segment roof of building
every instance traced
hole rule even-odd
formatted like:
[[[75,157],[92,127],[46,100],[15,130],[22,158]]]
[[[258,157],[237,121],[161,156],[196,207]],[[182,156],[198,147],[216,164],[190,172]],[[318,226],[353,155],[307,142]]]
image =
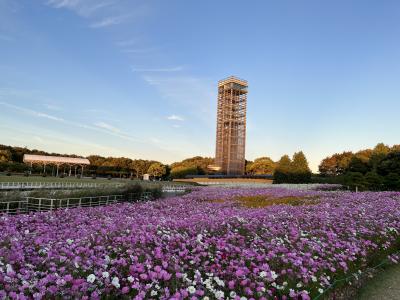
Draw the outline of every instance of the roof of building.
[[[235,83],[243,86],[246,87],[248,86],[248,82],[246,80],[242,79],[239,78],[234,76],[229,76],[231,77],[228,77],[219,81],[218,82],[218,86],[222,86],[229,83]]]
[[[89,165],[90,163],[89,159],[84,158],[64,157],[60,156],[56,156],[38,155],[25,154],[23,160],[26,163],[43,163],[64,164],[68,164],[85,165]]]

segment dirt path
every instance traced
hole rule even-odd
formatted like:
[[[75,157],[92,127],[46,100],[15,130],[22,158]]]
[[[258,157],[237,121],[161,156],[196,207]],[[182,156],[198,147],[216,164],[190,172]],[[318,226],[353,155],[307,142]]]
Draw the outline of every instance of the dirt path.
[[[361,289],[358,295],[357,300],[376,300],[380,299],[389,300],[400,300],[400,264],[388,267],[386,270],[380,272],[377,276],[367,283],[365,287]]]

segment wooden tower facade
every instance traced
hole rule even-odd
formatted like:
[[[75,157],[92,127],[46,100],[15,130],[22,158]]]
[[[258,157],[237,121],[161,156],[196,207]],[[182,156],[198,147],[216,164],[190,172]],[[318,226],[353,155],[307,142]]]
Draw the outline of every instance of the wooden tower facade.
[[[227,175],[243,175],[245,170],[245,151],[246,129],[246,112],[248,85],[247,81],[232,76],[218,82],[218,96],[217,119],[216,142],[216,148],[215,163],[219,167],[221,172]]]

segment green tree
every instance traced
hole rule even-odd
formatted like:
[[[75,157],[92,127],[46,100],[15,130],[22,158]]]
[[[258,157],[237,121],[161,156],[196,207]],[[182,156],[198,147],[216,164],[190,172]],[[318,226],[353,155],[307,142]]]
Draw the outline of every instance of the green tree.
[[[176,179],[180,179],[184,178],[188,175],[198,175],[198,168],[196,167],[190,167],[178,166],[171,169],[170,174],[171,178]]]
[[[196,170],[194,174],[192,173],[191,175],[200,175],[207,174],[209,173],[208,166],[213,164],[214,162],[213,158],[197,156],[195,157],[189,158],[184,160],[180,162],[176,162],[172,164],[171,165],[171,169],[175,169],[178,167],[185,168],[189,168],[193,170],[196,169]]]
[[[365,174],[370,170],[370,167],[368,161],[366,161],[359,157],[355,156],[351,159],[351,160],[349,164],[348,169],[349,172],[353,172]]]
[[[262,158],[258,158],[253,162],[251,163],[246,166],[246,172],[250,174],[256,175],[273,174],[275,170],[277,164],[268,157],[260,157]]]
[[[390,173],[384,177],[384,184],[386,189],[388,190],[395,191],[400,190],[400,175],[396,173]]]
[[[389,153],[386,157],[379,162],[377,166],[377,171],[379,175],[385,176],[391,173],[394,173],[400,175],[400,151],[394,151]]]
[[[309,183],[311,180],[311,176],[312,174],[308,164],[308,162],[303,152],[299,151],[293,155],[289,178],[290,176],[290,182],[295,183]]]
[[[287,154],[281,157],[281,158],[278,162],[276,168],[274,172],[274,178],[273,183],[277,184],[281,183],[285,183],[289,182],[289,176],[291,168],[291,163],[292,163],[290,158]]]
[[[12,160],[12,154],[10,150],[7,150],[3,149],[5,150],[0,150],[0,162],[3,163],[11,162]]]
[[[158,178],[166,174],[166,167],[160,163],[158,162],[154,162],[156,163],[151,164],[148,170],[148,173],[156,178]]]
[[[390,147],[387,146],[382,143],[378,143],[373,150],[372,154],[369,160],[369,164],[370,168],[371,169],[375,172],[377,171],[377,167],[382,160],[388,155],[390,151]]]
[[[368,189],[369,190],[377,191],[382,189],[383,182],[383,178],[375,172],[368,172],[365,176],[364,178],[366,186]]]
[[[344,180],[345,185],[349,186],[353,190],[357,188],[360,190],[361,190],[365,189],[366,183],[365,184],[365,179],[363,174],[359,172],[349,172],[347,173],[346,174]]]

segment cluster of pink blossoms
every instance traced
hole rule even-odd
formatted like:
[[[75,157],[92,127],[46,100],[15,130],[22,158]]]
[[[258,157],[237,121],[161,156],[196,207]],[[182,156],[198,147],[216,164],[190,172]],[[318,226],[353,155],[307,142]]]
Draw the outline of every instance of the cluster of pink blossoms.
[[[400,193],[359,193],[291,190],[278,188],[235,189],[217,188],[201,188],[187,195],[152,202],[132,204],[118,204],[102,207],[73,209],[14,216],[0,215],[0,298],[22,299],[65,298],[99,299],[109,296],[119,298],[136,299],[309,299],[324,292],[334,280],[352,274],[362,273],[368,265],[395,252],[400,245]],[[247,208],[240,206],[234,200],[237,196],[270,195],[268,198],[318,196],[318,204],[296,206],[276,205],[259,208]],[[391,255],[392,261],[397,261],[399,256]]]

